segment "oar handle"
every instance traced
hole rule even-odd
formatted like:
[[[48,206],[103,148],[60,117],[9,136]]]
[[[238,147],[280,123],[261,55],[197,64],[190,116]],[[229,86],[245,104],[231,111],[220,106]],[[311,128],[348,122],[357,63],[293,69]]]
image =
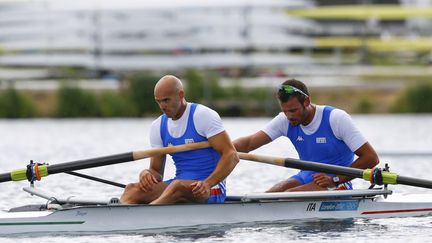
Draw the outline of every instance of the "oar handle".
[[[138,160],[155,156],[159,155],[176,153],[181,152],[199,149],[210,147],[210,143],[207,141],[202,141],[204,142],[191,143],[175,146],[170,146],[161,148],[147,149],[149,150],[134,151],[133,154],[133,160]]]

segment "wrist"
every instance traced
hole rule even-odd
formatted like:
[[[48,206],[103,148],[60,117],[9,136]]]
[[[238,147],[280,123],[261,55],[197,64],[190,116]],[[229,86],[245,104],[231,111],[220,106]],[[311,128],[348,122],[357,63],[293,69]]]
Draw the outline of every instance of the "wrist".
[[[141,177],[145,175],[146,174],[150,174],[154,177],[159,181],[162,181],[162,176],[157,172],[151,169],[146,169],[144,170],[140,173],[140,175]]]
[[[214,187],[212,186],[217,184],[218,183],[212,184],[211,181],[203,180],[202,182],[206,187],[210,188]]]
[[[333,178],[332,176],[332,180],[335,186],[339,186],[337,185],[341,184],[340,178],[338,176],[334,176]]]

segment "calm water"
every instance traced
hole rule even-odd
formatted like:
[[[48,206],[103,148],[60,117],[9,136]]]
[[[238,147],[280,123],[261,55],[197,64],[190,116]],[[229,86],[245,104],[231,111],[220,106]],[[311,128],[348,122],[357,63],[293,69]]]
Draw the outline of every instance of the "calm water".
[[[333,242],[368,242],[372,241],[391,242],[430,242],[432,238],[432,217],[398,218],[391,219],[323,221],[286,222],[182,229],[170,232],[138,232],[134,234],[108,234],[93,236],[67,235],[57,235],[30,237],[0,238],[1,242],[98,242],[259,242],[270,240],[274,242],[304,242],[308,241]],[[0,173],[23,167],[31,160],[53,164],[148,148],[148,129],[152,119],[70,120],[37,120],[0,120]],[[366,116],[353,116],[355,122],[378,151],[388,155],[381,157],[382,164],[389,163],[392,171],[408,176],[432,179],[429,174],[432,157],[391,155],[391,153],[414,152],[432,152],[432,134],[428,126],[432,121],[432,116],[403,116],[370,115]],[[242,161],[228,179],[229,193],[261,192],[280,180],[295,173],[295,170],[250,162]],[[42,179],[37,186],[65,197],[71,194],[116,197],[122,193],[121,189],[63,174],[57,174]],[[85,170],[85,173],[123,183],[135,181],[140,170],[148,166],[148,160]],[[24,182],[9,182],[0,184],[1,200],[0,210],[29,203],[44,203],[44,200],[31,196],[20,189],[28,184]],[[224,123],[232,139],[249,134],[263,127],[270,118],[245,119],[232,119],[226,118]],[[295,151],[287,140],[282,138],[254,152],[261,154],[296,157]],[[405,186],[392,186],[395,192],[405,192],[410,191],[431,193],[427,189],[413,188]],[[170,161],[166,168],[165,176],[171,176],[175,173]],[[355,181],[355,187],[364,188],[368,186],[365,182]]]

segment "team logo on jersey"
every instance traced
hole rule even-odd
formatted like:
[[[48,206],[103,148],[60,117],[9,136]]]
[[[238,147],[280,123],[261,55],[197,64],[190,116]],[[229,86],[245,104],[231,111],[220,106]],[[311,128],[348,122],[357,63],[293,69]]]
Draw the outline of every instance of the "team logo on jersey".
[[[298,136],[296,140],[297,141],[304,141],[303,137],[302,136]]]
[[[194,142],[194,140],[192,139],[185,139],[185,144],[195,143]]]
[[[326,137],[317,137],[316,139],[316,143],[321,144],[327,143],[326,142]]]

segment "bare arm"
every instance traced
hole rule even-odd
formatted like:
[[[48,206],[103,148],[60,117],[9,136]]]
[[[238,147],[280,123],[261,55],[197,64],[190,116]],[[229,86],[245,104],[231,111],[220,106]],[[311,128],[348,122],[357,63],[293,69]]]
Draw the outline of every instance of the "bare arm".
[[[351,167],[356,168],[363,169],[372,168],[379,164],[379,159],[377,154],[372,146],[371,146],[368,142],[364,144],[354,152],[358,157],[352,164]],[[339,177],[342,183],[343,182],[353,179],[346,176],[339,176]]]
[[[210,145],[221,155],[220,160],[219,160],[215,169],[209,177],[204,180],[204,183],[208,184],[211,187],[215,185],[226,178],[232,171],[235,167],[238,162],[239,162],[239,158],[235,149],[230,139],[228,134],[224,131],[214,136],[209,138]]]
[[[156,177],[157,177],[159,181],[162,180],[164,172],[165,163],[166,155],[159,155],[161,156],[157,156],[151,157],[150,162],[150,166],[148,170],[149,171]]]
[[[150,159],[150,165],[149,169],[145,169],[140,172],[139,179],[139,183],[140,189],[146,192],[147,191],[151,191],[153,186],[159,182],[162,181],[163,177],[166,155],[162,155],[158,156],[155,156]]]
[[[272,141],[270,137],[265,133],[263,131],[259,131],[254,134],[247,136],[239,138],[233,141],[233,144],[238,152],[249,152],[258,148]]]
[[[377,154],[371,145],[368,142],[364,144],[354,152],[358,157],[352,164],[351,167],[356,168],[362,169],[373,168],[379,163],[379,159]],[[331,177],[324,173],[321,173],[313,175],[315,183],[322,187],[332,187],[336,186]],[[341,183],[346,182],[353,179],[347,176],[338,175],[340,181],[338,182]]]

